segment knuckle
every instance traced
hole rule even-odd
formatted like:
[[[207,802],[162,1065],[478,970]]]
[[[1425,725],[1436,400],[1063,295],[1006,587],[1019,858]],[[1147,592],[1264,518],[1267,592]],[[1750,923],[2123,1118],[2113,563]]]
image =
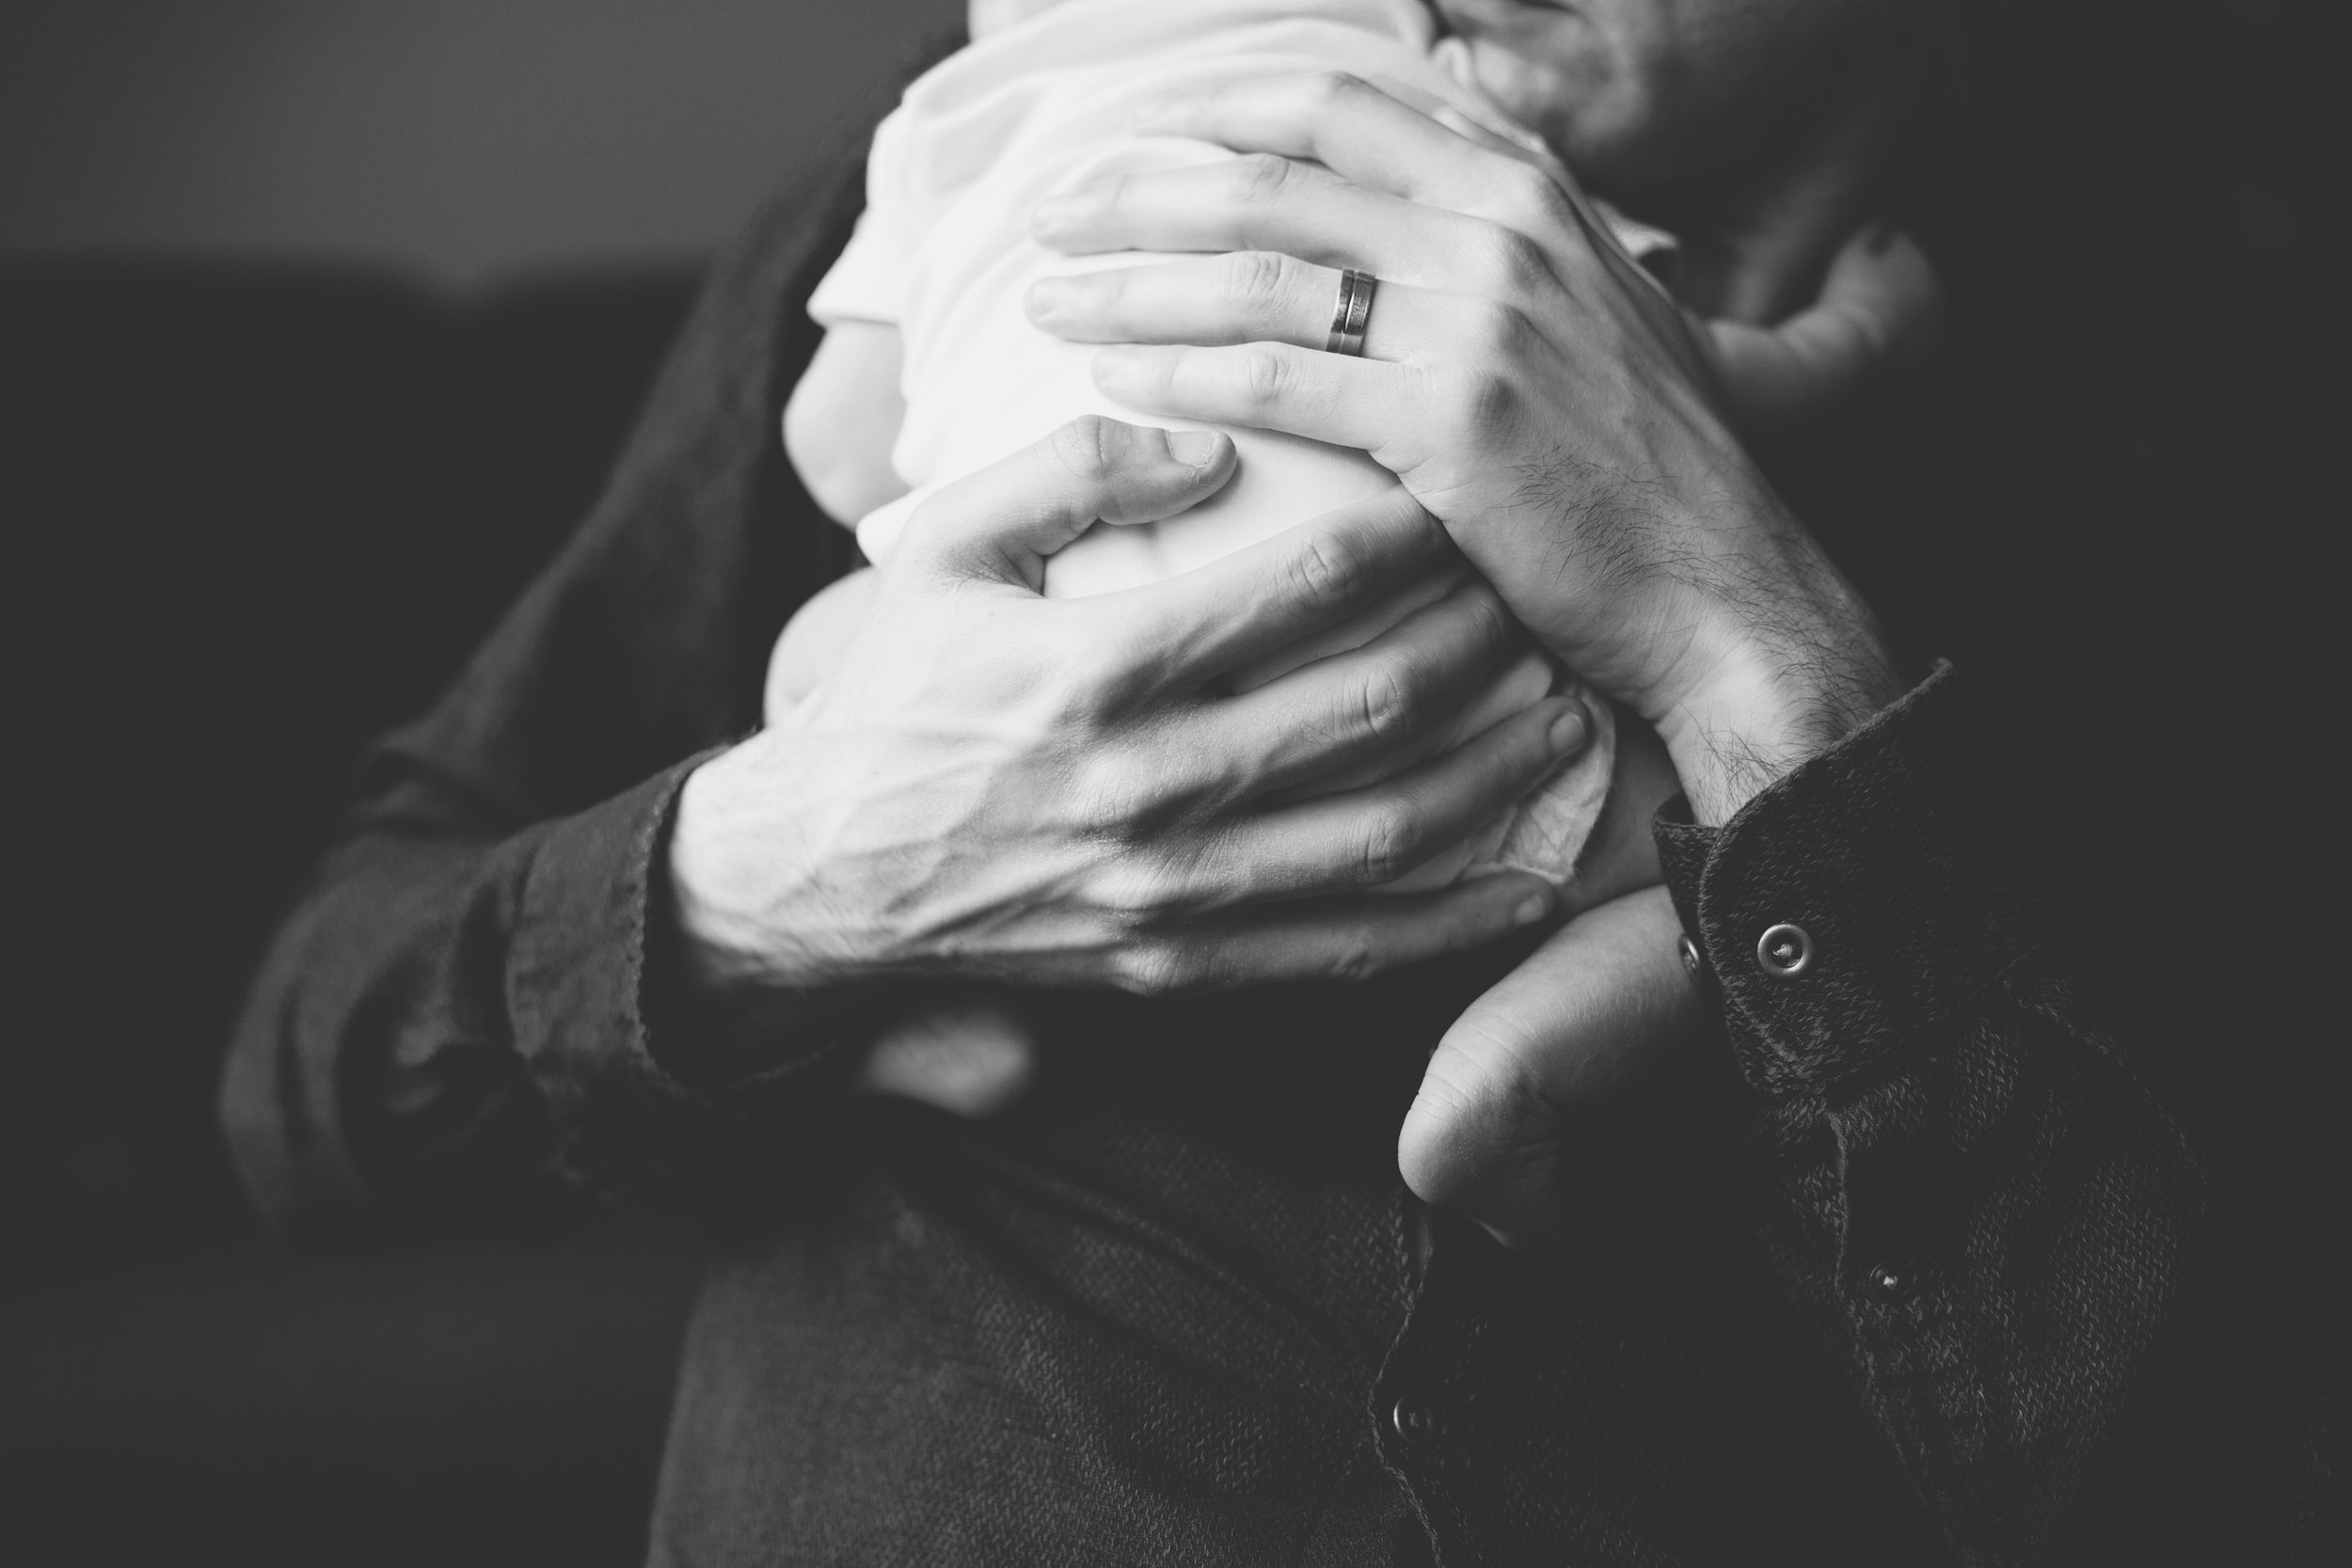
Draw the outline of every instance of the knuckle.
[[[1377,807],[1364,826],[1359,848],[1359,876],[1369,885],[1394,879],[1416,865],[1422,835],[1419,821],[1402,802],[1390,802]]]
[[[1130,929],[1149,925],[1177,908],[1180,901],[1174,879],[1156,865],[1130,861],[1122,863],[1100,876],[1093,890],[1095,901]]]
[[[1474,439],[1483,439],[1513,423],[1521,406],[1521,392],[1516,382],[1499,369],[1486,365],[1468,376],[1462,388],[1461,416],[1466,434]]]
[[[1470,585],[1459,594],[1462,611],[1469,623],[1469,631],[1477,647],[1489,648],[1510,641],[1517,626],[1497,592],[1483,579]]]
[[[1336,70],[1326,70],[1311,73],[1303,83],[1304,94],[1311,108],[1325,109],[1348,101],[1369,88],[1364,79],[1351,72]]]
[[[1416,656],[1398,653],[1381,660],[1366,673],[1356,693],[1357,719],[1361,731],[1378,741],[1391,742],[1403,739],[1411,730],[1430,682],[1426,662]]]
[[[1349,938],[1333,955],[1328,967],[1331,979],[1353,984],[1372,978],[1386,967],[1379,950],[1368,937],[1359,934]]]
[[[1124,841],[1152,803],[1148,777],[1140,775],[1122,755],[1092,757],[1080,765],[1073,781],[1076,818],[1089,832],[1114,841]],[[1097,897],[1104,907],[1131,913],[1147,912],[1150,903],[1140,879],[1125,871],[1105,875],[1098,885]]]
[[[1490,293],[1506,298],[1522,295],[1549,273],[1543,247],[1528,236],[1505,226],[1491,226],[1483,245],[1478,269]]]
[[[1484,361],[1509,360],[1524,351],[1534,335],[1534,324],[1526,313],[1514,304],[1487,301],[1476,307],[1469,319],[1466,335],[1474,353]]]
[[[1500,176],[1501,194],[1509,213],[1523,222],[1549,225],[1560,216],[1567,205],[1566,198],[1551,176],[1536,166],[1513,159]]]
[[[1265,251],[1238,251],[1225,258],[1226,292],[1252,324],[1260,326],[1280,320],[1293,275],[1293,264],[1288,258]]]
[[[1142,996],[1161,996],[1197,988],[1202,982],[1199,963],[1171,942],[1139,942],[1123,947],[1115,955],[1112,964],[1114,979],[1121,990]]]
[[[1289,185],[1297,169],[1297,166],[1278,154],[1261,152],[1247,154],[1235,159],[1231,166],[1232,193],[1236,201],[1245,205],[1260,205],[1274,199]]]
[[[1088,414],[1072,420],[1057,428],[1049,439],[1054,457],[1073,477],[1091,485],[1106,483],[1116,468],[1115,454],[1121,427],[1118,422],[1099,414]]]
[[[1306,539],[1292,566],[1297,595],[1311,608],[1337,608],[1353,601],[1361,589],[1368,568],[1359,549],[1338,531],[1323,530]]]
[[[1253,408],[1263,409],[1280,402],[1291,381],[1291,369],[1284,356],[1267,347],[1254,347],[1246,351],[1241,365],[1244,394]]]

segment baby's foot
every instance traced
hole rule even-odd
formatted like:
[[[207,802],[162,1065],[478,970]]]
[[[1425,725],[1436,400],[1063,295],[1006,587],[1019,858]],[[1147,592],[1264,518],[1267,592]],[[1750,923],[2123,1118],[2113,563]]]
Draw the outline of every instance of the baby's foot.
[[[1025,1094],[1035,1077],[1037,1052],[1034,1034],[1027,1021],[1002,1001],[977,995],[938,1002],[910,1012],[884,1029],[872,1046],[854,1082],[861,1090],[918,1101],[955,1115],[977,1119],[1009,1109]]]
[[[1508,1246],[1536,1247],[1565,1239],[1575,1211],[1569,1166],[1575,1118],[1654,1075],[1709,1028],[1708,1007],[1678,958],[1679,923],[1666,889],[1655,885],[1599,906],[1570,921],[1519,968],[1470,1006],[1439,1043],[1399,1135],[1399,1164],[1406,1183],[1422,1199],[1475,1219]]]
[[[1772,326],[1691,317],[1697,336],[1713,363],[1742,434],[1772,438],[1801,435],[1912,373],[1934,356],[1942,338],[1944,309],[1941,287],[1926,253],[1908,236],[1885,225],[1874,225],[1851,238],[1832,261],[1817,302]]]

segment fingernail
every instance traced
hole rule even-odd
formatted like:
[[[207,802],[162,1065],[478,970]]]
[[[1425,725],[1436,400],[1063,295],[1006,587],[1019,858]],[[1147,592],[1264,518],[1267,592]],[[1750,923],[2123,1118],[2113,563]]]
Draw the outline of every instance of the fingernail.
[[[1184,431],[1171,433],[1167,439],[1169,452],[1177,461],[1196,469],[1206,467],[1217,456],[1225,437],[1214,432],[1204,431]]]
[[[1033,235],[1041,236],[1055,231],[1066,226],[1077,210],[1078,203],[1073,197],[1065,194],[1047,197],[1033,210],[1030,228]]]
[[[1554,720],[1549,732],[1549,738],[1554,752],[1564,756],[1581,749],[1587,741],[1588,721],[1581,705],[1572,704]]]
[[[1549,901],[1546,895],[1532,895],[1518,905],[1512,912],[1513,927],[1523,927],[1534,924],[1543,919],[1548,912]]]
[[[1054,313],[1068,302],[1073,291],[1071,280],[1061,277],[1043,277],[1035,280],[1027,292],[1025,302],[1027,314],[1033,319],[1042,319]]]

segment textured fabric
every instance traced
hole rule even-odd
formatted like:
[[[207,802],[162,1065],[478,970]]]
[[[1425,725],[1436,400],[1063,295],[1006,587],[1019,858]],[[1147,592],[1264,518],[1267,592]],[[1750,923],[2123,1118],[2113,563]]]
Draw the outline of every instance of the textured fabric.
[[[1349,988],[1295,986],[1179,1003],[1041,992],[1044,1092],[1015,1117],[977,1125],[834,1089],[830,1063],[861,999],[812,997],[756,1047],[715,1043],[669,985],[659,861],[683,770],[753,720],[765,649],[793,607],[847,567],[842,537],[789,483],[775,439],[777,412],[812,340],[801,309],[853,204],[803,192],[781,203],[717,274],[603,502],[439,705],[373,752],[346,836],[288,920],[250,1001],[224,1096],[240,1159],[265,1207],[305,1232],[526,1225],[660,1177],[700,1196],[716,1218],[710,1278],[687,1342],[653,1537],[660,1563],[1872,1563],[2286,1560],[2325,1491],[2300,1352],[2270,1353],[2270,1281],[2232,1264],[2191,1141],[2078,1003],[1970,772],[2004,753],[1966,719],[1966,673],[1945,674],[1713,832],[1664,822],[1661,851],[1724,1008],[1727,1048],[1573,1129],[1584,1228],[1556,1253],[1519,1257],[1410,1206],[1394,1180],[1393,1134],[1430,1043],[1524,943]],[[1756,972],[1758,925],[1785,920],[1817,938],[1816,967],[1794,982]]]

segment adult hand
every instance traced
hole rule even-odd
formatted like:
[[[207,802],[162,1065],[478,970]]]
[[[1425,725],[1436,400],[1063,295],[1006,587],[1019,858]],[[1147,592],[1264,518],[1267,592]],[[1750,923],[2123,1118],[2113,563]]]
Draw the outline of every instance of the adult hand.
[[[1573,700],[1549,698],[1465,744],[1356,789],[1300,800],[1283,792],[1379,755],[1432,748],[1450,718],[1518,652],[1508,614],[1474,578],[1371,641],[1242,693],[1220,690],[1224,673],[1359,611],[1405,580],[1461,568],[1442,531],[1402,493],[1318,519],[1198,571],[1124,593],[1067,600],[1041,597],[1043,562],[1099,518],[1114,526],[1168,517],[1216,491],[1234,471],[1232,441],[1088,419],[939,495],[911,520],[834,671],[780,723],[704,765],[682,790],[669,863],[692,968],[714,986],[803,988],[908,974],[1117,986],[1150,992],[1278,980],[1347,978],[1481,942],[1545,916],[1549,891],[1534,877],[1489,877],[1418,896],[1364,894],[1478,827],[1583,743],[1587,719]]]
[[[1720,821],[1794,763],[1833,742],[1900,691],[1868,610],[1780,501],[1730,431],[1681,314],[1604,235],[1564,174],[1451,130],[1354,77],[1320,75],[1248,83],[1148,110],[1141,130],[1215,141],[1248,155],[1227,163],[1120,177],[1067,192],[1040,209],[1034,226],[1041,241],[1071,253],[1137,249],[1232,253],[1042,281],[1031,299],[1038,324],[1073,340],[1122,344],[1097,356],[1097,384],[1121,403],[1160,415],[1281,430],[1367,451],[1438,518],[1525,625],[1578,672],[1659,728],[1701,821]],[[1361,358],[1322,353],[1343,265],[1381,277]]]
[[[1590,1169],[1578,1167],[1598,1114],[1617,1114],[1629,1093],[1658,1078],[1720,1027],[1677,957],[1672,935],[1679,927],[1666,889],[1653,887],[1614,898],[1572,919],[1450,1026],[1434,1053],[1398,1136],[1399,1169],[1417,1196],[1477,1221],[1507,1245],[1530,1249],[1560,1242],[1570,1232],[1580,1198],[1589,1200]]]

